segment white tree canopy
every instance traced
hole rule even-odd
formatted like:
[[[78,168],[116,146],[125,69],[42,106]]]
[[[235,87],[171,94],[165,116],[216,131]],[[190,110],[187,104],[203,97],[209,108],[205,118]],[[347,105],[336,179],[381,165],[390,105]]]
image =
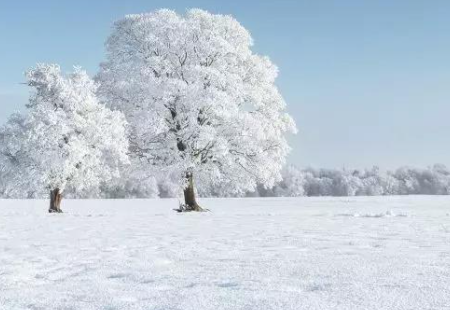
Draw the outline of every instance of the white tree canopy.
[[[27,73],[28,85],[34,88],[30,98],[26,115],[14,114],[0,131],[0,151],[3,170],[8,176],[8,188],[4,190],[8,196],[24,196],[41,197],[48,194],[48,190],[58,188],[62,191],[68,189],[79,192],[85,192],[92,196],[98,189],[100,184],[118,176],[118,165],[128,163],[127,149],[126,122],[121,112],[113,112],[97,101],[96,94],[97,86],[84,71],[78,68],[71,74],[63,76],[58,65],[38,65],[38,66]]]
[[[187,173],[192,173],[201,186],[224,184],[232,192],[237,193],[254,189],[258,182],[270,187],[281,178],[280,172],[289,149],[285,134],[296,131],[294,121],[285,111],[286,105],[275,84],[277,69],[268,58],[254,54],[251,49],[253,43],[248,31],[230,16],[214,15],[200,9],[192,9],[183,16],[169,10],[161,10],[151,13],[127,16],[114,24],[114,29],[106,44],[107,56],[97,77],[100,83],[100,94],[112,108],[123,111],[131,127],[131,148],[134,164],[143,167],[136,170],[152,173],[152,167],[181,179]]]

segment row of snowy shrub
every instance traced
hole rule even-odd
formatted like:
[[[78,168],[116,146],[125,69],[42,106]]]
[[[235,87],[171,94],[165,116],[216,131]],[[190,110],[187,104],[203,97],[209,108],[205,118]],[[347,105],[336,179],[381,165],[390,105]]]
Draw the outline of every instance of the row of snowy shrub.
[[[318,169],[308,168],[302,170],[292,165],[283,170],[283,180],[270,189],[259,187],[256,196],[282,196],[286,197],[293,196],[352,196],[365,195],[369,196],[380,195],[446,195],[450,194],[450,169],[441,164],[437,164],[432,167],[424,169],[401,167],[394,171],[381,171],[377,166],[371,169],[359,170],[335,169]]]

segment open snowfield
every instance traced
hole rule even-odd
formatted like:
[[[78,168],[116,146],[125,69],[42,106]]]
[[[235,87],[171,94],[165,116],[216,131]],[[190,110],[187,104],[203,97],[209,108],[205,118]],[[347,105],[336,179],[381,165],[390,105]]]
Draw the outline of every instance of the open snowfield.
[[[253,309],[257,310],[276,309],[377,309],[450,309],[450,197],[408,197],[343,198],[201,199],[202,205],[211,209],[210,213],[177,214],[170,209],[177,206],[176,200],[63,200],[64,214],[46,214],[47,201],[0,201],[0,309],[83,309],[156,309],[160,310],[179,309]]]

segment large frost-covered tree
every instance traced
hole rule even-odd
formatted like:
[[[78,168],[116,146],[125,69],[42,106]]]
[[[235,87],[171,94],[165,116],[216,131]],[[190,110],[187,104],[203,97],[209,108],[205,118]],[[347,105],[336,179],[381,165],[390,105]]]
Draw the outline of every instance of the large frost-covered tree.
[[[16,197],[26,195],[32,197],[42,197],[45,192],[51,191],[50,212],[60,212],[60,203],[64,189],[92,194],[99,189],[101,183],[118,176],[118,166],[128,162],[128,142],[126,134],[126,120],[121,112],[110,110],[98,102],[96,95],[97,86],[84,71],[78,68],[71,74],[63,76],[58,65],[39,65],[27,73],[28,83],[34,90],[27,106],[29,112],[25,115],[13,115],[0,132],[0,153],[2,157],[2,169],[8,177],[8,185],[4,190],[8,196]]]
[[[214,15],[200,9],[191,9],[183,16],[169,10],[161,10],[147,14],[129,15],[115,23],[113,31],[106,44],[107,57],[97,78],[100,82],[100,94],[112,108],[123,111],[131,127],[130,146],[133,156],[133,165],[140,165],[140,170],[152,174],[154,167],[170,176],[178,176],[184,189],[185,203],[190,210],[202,210],[195,200],[194,177],[198,187],[214,186],[218,184],[236,194],[255,189],[257,182],[269,187],[282,178],[280,172],[289,149],[285,133],[296,131],[294,121],[285,111],[285,103],[275,84],[277,69],[267,57],[256,55],[251,49],[253,43],[249,32],[230,16]]]

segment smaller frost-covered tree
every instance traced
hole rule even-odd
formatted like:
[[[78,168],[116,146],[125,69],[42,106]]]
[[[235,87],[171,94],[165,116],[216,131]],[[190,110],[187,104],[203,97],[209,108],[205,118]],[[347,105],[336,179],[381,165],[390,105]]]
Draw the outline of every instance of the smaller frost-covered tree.
[[[295,123],[285,111],[285,103],[275,84],[277,69],[268,58],[254,53],[251,48],[253,44],[250,33],[230,16],[216,15],[194,8],[183,16],[169,10],[160,10],[152,13],[127,16],[114,24],[113,32],[106,43],[107,57],[98,76],[100,83],[100,92],[107,103],[115,109],[123,111],[131,127],[130,144],[132,163],[150,174],[155,169],[169,175],[177,175],[183,187],[186,209],[198,211],[203,210],[196,201],[194,187],[194,177],[202,192],[212,192],[207,187],[220,188],[222,193],[237,195],[256,188],[258,182],[268,188],[281,179],[280,172],[289,149],[285,134],[295,131]]]
[[[27,106],[29,112],[25,115],[13,115],[1,131],[0,152],[3,158],[2,165],[9,179],[6,191],[10,196],[21,196],[25,190],[30,197],[42,197],[45,191],[50,191],[50,212],[61,212],[60,205],[63,191],[68,188],[76,192],[92,193],[98,190],[102,182],[106,182],[118,176],[118,166],[128,162],[127,151],[126,122],[122,113],[110,110],[99,103],[95,95],[97,86],[88,76],[86,72],[76,67],[73,73],[63,77],[59,66],[41,64],[27,73],[28,85],[34,89]]]

